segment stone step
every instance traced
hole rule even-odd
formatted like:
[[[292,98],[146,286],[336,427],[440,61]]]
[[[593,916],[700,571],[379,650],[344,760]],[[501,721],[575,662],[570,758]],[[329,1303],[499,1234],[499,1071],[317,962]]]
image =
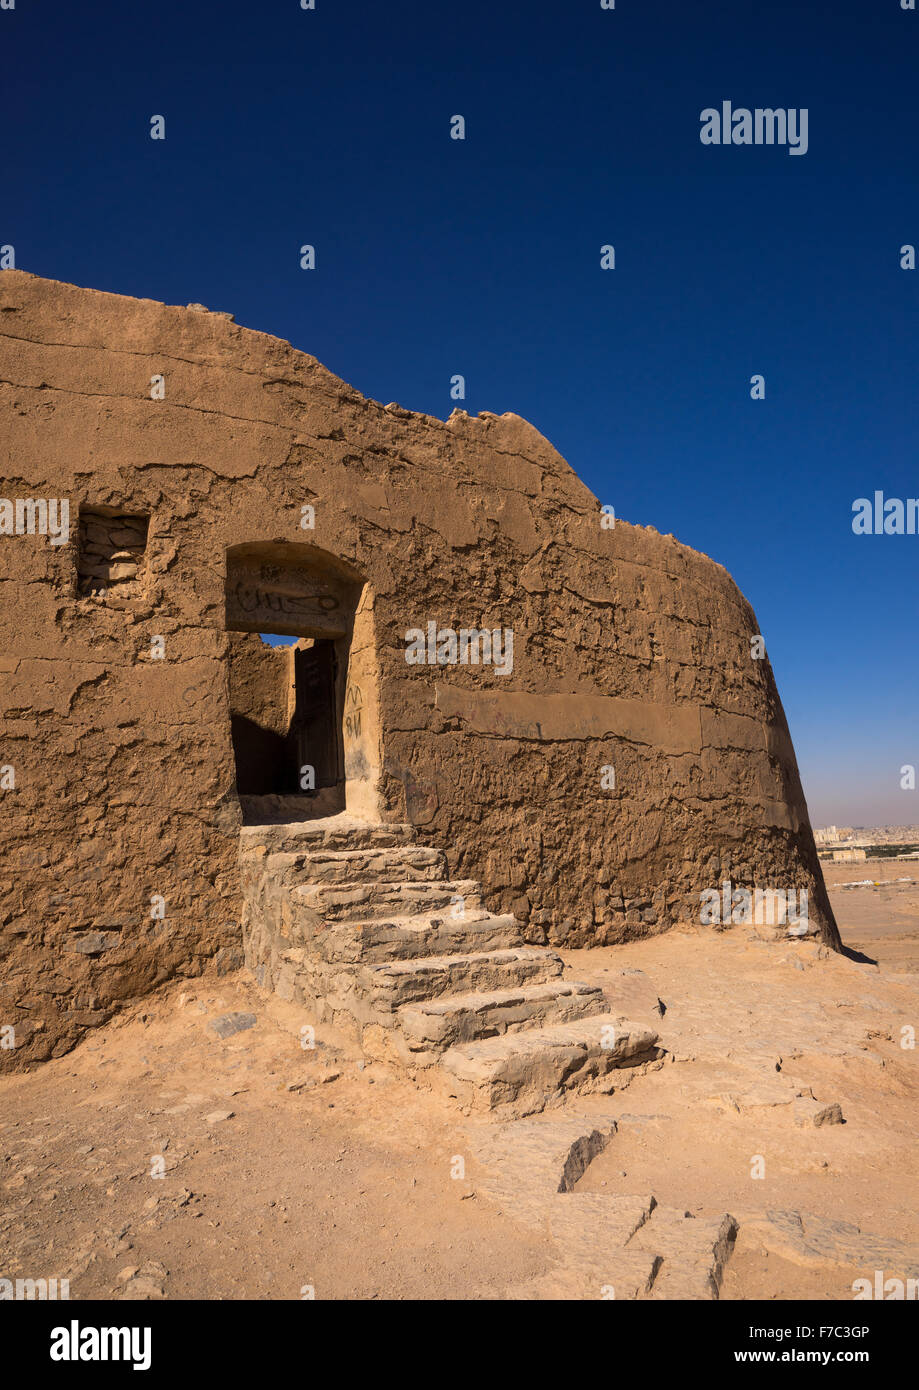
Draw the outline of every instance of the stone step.
[[[376,882],[349,884],[303,884],[292,890],[300,903],[330,922],[352,922],[395,915],[401,917],[447,909],[460,911],[465,907],[472,910],[483,908],[480,884],[473,880]]]
[[[434,1000],[424,1000],[402,1006],[397,1013],[396,1021],[411,1051],[428,1055],[431,1059],[452,1046],[521,1029],[571,1021],[607,1011],[607,1003],[601,988],[579,982],[555,979],[512,989],[443,996]]]
[[[284,872],[292,881],[331,884],[350,884],[383,881],[444,881],[449,876],[444,852],[433,848],[411,845],[350,850],[315,849],[304,852],[290,851],[269,855],[268,863]]]
[[[464,916],[454,917],[453,912],[384,917],[348,924],[345,929],[329,933],[322,945],[323,956],[328,960],[359,961],[374,965],[394,961],[454,955],[469,955],[524,946],[520,923],[511,915],[495,915],[484,909],[467,910]]]
[[[610,1075],[620,1067],[657,1059],[657,1033],[647,1027],[625,1020],[620,1014],[596,1014],[582,1020],[513,1032],[449,1048],[441,1057],[441,1066],[452,1076],[460,1094],[477,1108],[490,1110],[500,1106],[511,1107],[514,1114],[523,1115],[543,1109],[547,1101],[573,1089],[607,1091],[614,1088]]]
[[[718,1298],[725,1268],[732,1254],[738,1231],[738,1224],[733,1215],[726,1213],[716,1217],[695,1216],[680,1208],[656,1206],[650,1218],[636,1233],[628,1248],[656,1254],[663,1262],[663,1268],[654,1282],[651,1297],[657,1300],[714,1300]]]
[[[310,821],[245,825],[240,830],[240,844],[242,853],[308,850],[352,850],[395,847],[412,844],[414,839],[414,827],[404,824],[384,825],[365,821],[343,814]]]
[[[536,983],[559,977],[564,964],[558,954],[543,948],[518,947],[511,949],[410,959],[360,967],[358,973],[361,983],[377,1008],[396,1010],[401,1005],[451,994],[507,989],[527,983]]]
[[[310,793],[249,795],[240,793],[239,801],[243,826],[279,825],[324,819],[344,814],[342,787],[326,787]]]

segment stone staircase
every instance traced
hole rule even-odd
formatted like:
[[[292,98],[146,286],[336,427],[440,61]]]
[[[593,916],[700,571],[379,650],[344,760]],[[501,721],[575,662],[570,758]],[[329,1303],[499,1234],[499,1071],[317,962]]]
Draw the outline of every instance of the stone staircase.
[[[612,1091],[618,1070],[658,1059],[657,1033],[614,1012],[601,988],[562,978],[563,961],[552,949],[527,946],[516,918],[487,911],[479,882],[450,879],[443,851],[415,844],[410,825],[372,825],[340,814],[315,821],[246,826],[241,830],[240,864],[245,894],[243,925],[246,961],[260,985],[305,1006],[314,1025],[330,1024],[353,1037],[369,1057],[396,1059],[470,1107],[514,1116],[537,1112],[572,1091]]]

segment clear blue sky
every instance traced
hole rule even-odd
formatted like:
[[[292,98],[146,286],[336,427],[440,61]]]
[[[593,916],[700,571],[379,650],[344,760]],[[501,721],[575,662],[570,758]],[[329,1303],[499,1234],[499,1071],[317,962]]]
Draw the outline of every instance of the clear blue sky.
[[[786,707],[814,823],[919,822],[919,793],[899,790],[899,766],[919,762],[919,536],[854,537],[851,501],[876,489],[901,498],[919,495],[919,273],[899,270],[899,246],[919,242],[919,16],[894,1],[621,0],[608,12],[595,0],[320,0],[307,12],[294,0],[164,0],[149,8],[114,0],[19,0],[0,16],[3,61],[0,244],[13,243],[18,267],[74,283],[175,303],[198,301],[307,350],[368,396],[446,417],[451,375],[465,375],[468,410],[516,411],[535,423],[616,515],[672,533],[725,564],[755,607]],[[780,147],[703,147],[699,112],[722,104],[809,109],[809,153],[796,158]],[[302,243],[317,246],[316,272],[299,270]],[[616,246],[617,270],[599,270],[602,244]],[[150,116],[166,116],[166,141],[150,141]],[[752,374],[766,376],[766,401],[750,401]],[[449,139],[451,115],[466,117],[466,141]]]

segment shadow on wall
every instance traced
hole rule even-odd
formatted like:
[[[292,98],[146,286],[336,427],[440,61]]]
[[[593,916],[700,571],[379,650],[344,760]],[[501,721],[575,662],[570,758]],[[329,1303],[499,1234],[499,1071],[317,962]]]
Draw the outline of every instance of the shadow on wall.
[[[245,715],[233,713],[231,717],[231,731],[236,764],[237,791],[240,795],[293,794],[299,791],[293,764],[287,753],[287,738]]]
[[[309,794],[337,786],[345,794],[340,723],[337,710],[338,660],[334,643],[327,640],[302,639],[293,643],[269,646],[264,636],[238,634],[234,636],[231,675],[231,730],[236,766],[237,791],[242,795],[280,795]]]

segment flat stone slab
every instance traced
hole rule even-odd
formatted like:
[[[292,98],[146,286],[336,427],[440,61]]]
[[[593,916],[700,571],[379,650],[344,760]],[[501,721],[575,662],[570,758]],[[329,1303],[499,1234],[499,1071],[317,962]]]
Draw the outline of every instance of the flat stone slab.
[[[343,813],[300,822],[284,821],[245,825],[240,830],[240,847],[244,854],[262,847],[268,852],[304,850],[313,848],[351,850],[363,848],[385,848],[411,844],[414,839],[414,826],[399,823],[384,825],[367,821]]]
[[[483,1194],[491,1197],[512,1215],[528,1224],[544,1227],[548,1205],[557,1194],[570,1192],[594,1158],[606,1148],[616,1131],[614,1123],[593,1124],[581,1118],[573,1120],[522,1120],[479,1135],[473,1143],[473,1156],[488,1172],[477,1184]]]
[[[221,1038],[225,1039],[237,1033],[253,1027],[257,1021],[257,1015],[250,1013],[237,1011],[228,1013],[210,1021],[208,1026]]]
[[[520,1031],[453,1047],[443,1054],[441,1066],[472,1089],[474,1103],[489,1109],[506,1104],[531,1111],[542,1109],[547,1100],[575,1087],[609,1089],[608,1074],[635,1060],[656,1058],[657,1032],[613,1014],[597,1014],[580,1020]]]
[[[400,878],[404,881],[446,880],[446,861],[443,852],[437,849],[413,845],[399,845],[387,847],[374,847],[357,850],[339,850],[319,849],[302,852],[289,852],[284,856],[288,861],[286,867],[294,879],[304,878],[312,883],[339,884]]]
[[[121,937],[120,932],[89,931],[72,937],[67,944],[70,951],[90,956],[96,956],[121,944]]]
[[[562,973],[563,963],[558,954],[543,948],[518,947],[493,951],[417,958],[365,966],[360,974],[372,996],[393,1006],[447,994],[507,987],[556,977]]]
[[[483,909],[471,908],[463,916],[455,917],[450,911],[393,916],[351,924],[358,943],[360,959],[371,964],[403,959],[436,957],[451,954],[469,954],[524,946],[520,923],[511,914],[495,915]]]
[[[294,889],[297,898],[306,906],[329,920],[342,922],[357,921],[364,923],[369,919],[388,919],[391,915],[406,916],[416,911],[450,913],[457,900],[462,899],[472,909],[481,907],[481,885],[475,880],[379,880],[331,883],[303,883]]]
[[[508,1290],[501,1296],[505,1299],[531,1301],[548,1301],[633,1300],[645,1298],[651,1289],[661,1264],[659,1257],[637,1251],[621,1250],[612,1253],[604,1267],[602,1278],[598,1273],[579,1269],[563,1263],[559,1267]]]
[[[733,1249],[738,1231],[737,1219],[727,1213],[715,1218],[696,1217],[678,1208],[656,1206],[649,1220],[638,1231],[628,1246],[661,1256],[662,1266],[650,1293],[653,1299],[704,1300],[717,1299],[725,1267]]]
[[[760,1216],[742,1221],[744,1235],[753,1234],[768,1251],[805,1268],[824,1269],[843,1266],[857,1269],[872,1278],[875,1270],[881,1270],[888,1276],[919,1279],[919,1246],[863,1232],[854,1223],[840,1222],[792,1210],[769,1210]]]
[[[560,1247],[566,1263],[593,1274],[602,1282],[611,1271],[626,1245],[649,1220],[657,1203],[653,1195],[619,1196],[590,1193],[571,1192],[557,1195],[548,1209],[548,1224],[550,1234]]]
[[[600,987],[557,979],[512,989],[445,996],[404,1006],[398,1012],[398,1024],[410,1046],[419,1048],[444,1047],[524,1026],[541,1026],[547,1023],[568,1021],[605,1010],[607,1002]]]
[[[563,1120],[522,1120],[479,1135],[474,1144],[474,1156],[489,1172],[476,1183],[483,1195],[496,1201],[507,1214],[531,1228],[548,1233],[556,1244],[560,1267],[509,1292],[511,1298],[683,1299],[716,1300],[725,1268],[732,1252],[739,1225],[732,1215],[697,1219],[679,1208],[661,1207],[651,1193],[617,1196],[573,1190],[593,1159],[615,1140],[616,1126],[612,1121],[592,1127],[590,1121],[582,1117]]]

